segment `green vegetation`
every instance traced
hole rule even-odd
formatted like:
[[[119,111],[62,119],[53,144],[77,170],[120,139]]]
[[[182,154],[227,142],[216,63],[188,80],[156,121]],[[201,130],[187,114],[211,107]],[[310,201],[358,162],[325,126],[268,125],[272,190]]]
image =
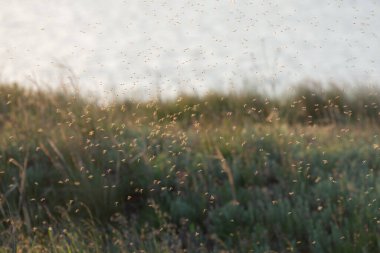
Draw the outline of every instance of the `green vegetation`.
[[[174,101],[137,103],[132,101],[116,102],[103,106],[69,93],[30,91],[15,85],[1,85],[0,93],[0,252],[332,252],[337,253],[380,252],[380,176],[380,139],[379,135],[380,112],[380,97],[376,90],[362,89],[348,94],[336,88],[325,91],[302,86],[287,97],[269,99],[259,93],[225,95],[211,94],[204,97],[183,96]]]

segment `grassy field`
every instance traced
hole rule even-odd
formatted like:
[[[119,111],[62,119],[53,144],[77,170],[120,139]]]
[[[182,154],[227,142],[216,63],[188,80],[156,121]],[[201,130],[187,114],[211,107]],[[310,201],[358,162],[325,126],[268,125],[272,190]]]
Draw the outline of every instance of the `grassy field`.
[[[1,85],[0,93],[0,252],[304,252],[332,252],[337,253],[380,252],[380,166],[380,96],[376,89],[359,89],[348,94],[335,87],[325,91],[300,86],[294,93],[271,99],[259,94],[211,94],[201,97],[183,95],[173,101],[149,102],[115,101],[104,106],[70,93],[58,92],[30,91],[15,85]]]

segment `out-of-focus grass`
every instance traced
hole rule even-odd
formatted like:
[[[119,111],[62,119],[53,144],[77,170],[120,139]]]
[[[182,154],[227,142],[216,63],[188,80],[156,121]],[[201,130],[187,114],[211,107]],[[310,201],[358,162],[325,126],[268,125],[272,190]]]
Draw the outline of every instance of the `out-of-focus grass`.
[[[380,182],[379,97],[376,90],[361,90],[347,94],[336,88],[325,91],[302,86],[286,97],[269,99],[259,94],[220,95],[212,94],[201,98],[186,96],[168,102],[113,102],[105,107],[68,93],[50,93],[26,90],[15,85],[2,85],[0,92],[0,251],[61,252],[221,252],[380,252],[380,229],[379,210]]]

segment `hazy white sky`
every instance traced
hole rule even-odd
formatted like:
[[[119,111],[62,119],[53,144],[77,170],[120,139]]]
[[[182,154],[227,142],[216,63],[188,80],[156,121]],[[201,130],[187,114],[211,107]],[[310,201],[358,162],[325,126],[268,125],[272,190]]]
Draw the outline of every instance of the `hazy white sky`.
[[[245,78],[266,85],[273,80],[281,84],[293,82],[304,78],[348,80],[379,80],[380,54],[380,3],[376,0],[319,0],[236,1],[226,0],[128,0],[124,1],[114,0],[38,0],[0,0],[0,78],[5,81],[16,80],[27,84],[26,78],[38,81],[42,86],[46,83],[56,84],[69,73],[58,66],[63,65],[73,70],[82,88],[104,93],[111,90],[122,96],[127,95],[132,91],[149,96],[152,86],[158,83],[170,95],[180,90],[189,91],[193,89],[203,91],[210,88],[227,89],[232,81],[238,87]]]

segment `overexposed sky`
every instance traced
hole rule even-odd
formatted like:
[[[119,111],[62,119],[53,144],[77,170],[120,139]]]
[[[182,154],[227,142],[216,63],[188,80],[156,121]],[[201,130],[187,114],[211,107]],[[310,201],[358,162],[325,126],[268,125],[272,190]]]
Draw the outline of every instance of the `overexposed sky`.
[[[33,80],[41,84],[56,85],[70,75],[68,68],[74,72],[81,89],[107,94],[111,91],[121,96],[137,93],[143,96],[153,95],[157,84],[170,95],[182,91],[217,89],[227,90],[233,84],[239,88],[244,78],[263,85],[274,82],[282,86],[308,77],[324,81],[331,79],[357,81],[380,80],[380,56],[380,3],[376,0],[320,0],[235,1],[227,0],[128,0],[124,1],[114,0],[38,0],[0,0],[0,78],[4,81],[18,81],[27,85]]]

